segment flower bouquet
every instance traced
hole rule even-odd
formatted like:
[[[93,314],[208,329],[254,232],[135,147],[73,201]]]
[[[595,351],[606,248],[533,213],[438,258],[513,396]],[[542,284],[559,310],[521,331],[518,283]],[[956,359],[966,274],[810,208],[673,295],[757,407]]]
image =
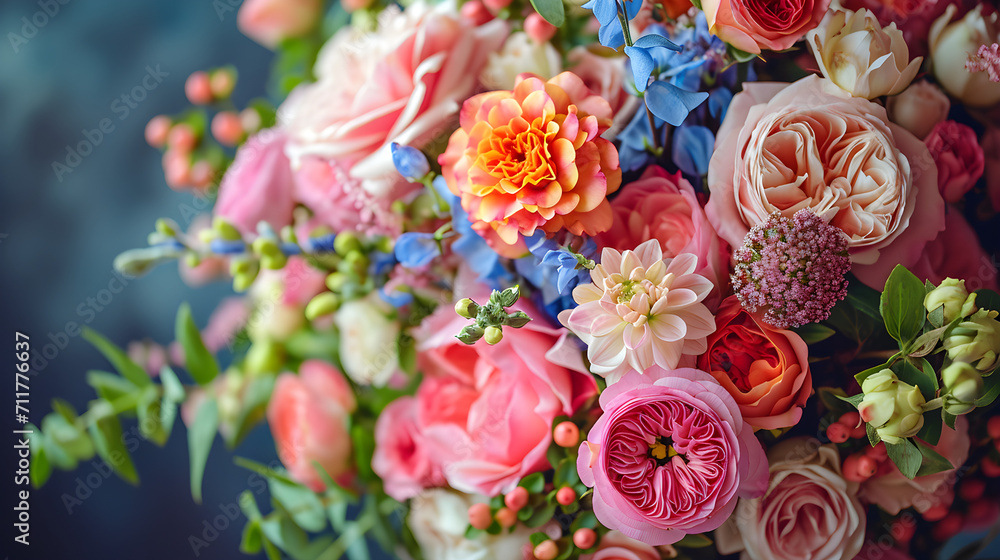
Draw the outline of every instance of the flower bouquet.
[[[268,482],[241,495],[244,553],[299,560],[363,560],[383,554],[410,559],[654,560],[664,558],[839,559],[932,558],[953,535],[993,527],[1000,515],[1000,417],[988,411],[1000,392],[1000,305],[995,257],[1000,189],[1000,24],[994,6],[956,1],[822,0],[588,0],[408,0],[245,0],[238,10],[241,30],[277,52],[269,96],[235,108],[236,68],[194,72],[185,83],[191,110],[150,121],[145,140],[162,151],[166,183],[212,205],[210,215],[158,220],[146,246],[120,254],[114,266],[130,276],[171,260],[190,284],[226,277],[241,296],[222,302],[206,327],[196,324],[187,305],[178,311],[174,342],[133,341],[124,349],[91,330],[84,333],[116,371],[87,374],[97,396],[82,414],[60,399],[30,437],[34,485],[97,454],[129,483],[139,478],[122,440],[122,419],[134,418],[144,439],[163,445],[179,415],[187,428],[193,500],[200,501],[203,469],[217,435],[233,450],[256,425],[270,430],[279,460],[238,456],[236,462]],[[971,559],[986,543],[973,541],[959,556]]]

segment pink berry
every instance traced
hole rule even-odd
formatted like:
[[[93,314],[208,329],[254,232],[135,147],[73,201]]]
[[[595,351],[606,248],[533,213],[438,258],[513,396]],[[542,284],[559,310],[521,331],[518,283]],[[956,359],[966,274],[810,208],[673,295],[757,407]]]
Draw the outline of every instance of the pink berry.
[[[872,447],[868,447],[865,451],[866,455],[874,459],[878,462],[881,462],[887,459],[887,450],[883,442],[879,442],[876,446]]]
[[[554,429],[553,438],[556,444],[561,447],[568,448],[578,446],[580,435],[579,429],[573,422],[565,421],[558,424]]]
[[[927,521],[932,522],[937,522],[944,518],[948,515],[950,508],[944,504],[937,504],[926,510],[922,513],[922,517]]]
[[[239,115],[243,130],[248,134],[251,134],[259,130],[262,124],[260,113],[256,109],[248,108],[242,111]]]
[[[866,425],[863,423],[859,426],[851,428],[850,435],[850,439],[867,439],[867,430]]]
[[[204,105],[213,102],[213,95],[211,85],[211,80],[207,72],[201,71],[196,71],[189,76],[185,83],[185,92],[190,102],[196,105]]]
[[[493,16],[479,0],[470,0],[462,5],[461,10],[462,17],[472,22],[478,26],[484,24],[493,19]]]
[[[1000,477],[1000,464],[999,464],[988,456],[982,459],[980,463],[980,467],[984,475],[990,478]]]
[[[518,486],[504,497],[504,504],[512,511],[517,512],[527,505],[529,498],[529,494],[526,488]]]
[[[851,411],[844,414],[838,419],[838,423],[844,424],[846,426],[853,429],[853,428],[857,427],[861,420],[860,414],[855,411]]]
[[[502,507],[496,512],[495,518],[502,528],[509,528],[514,526],[517,521],[517,513],[509,508],[507,507]]]
[[[958,486],[958,494],[964,501],[974,501],[982,497],[985,490],[986,484],[984,480],[977,478],[970,478],[962,481]]]
[[[485,530],[492,524],[493,518],[489,504],[483,503],[478,503],[469,507],[468,514],[470,525],[474,528],[480,530]]]
[[[908,543],[913,537],[916,530],[916,519],[911,516],[903,516],[893,521],[890,530],[891,535],[897,543]]]
[[[212,95],[215,99],[226,99],[231,95],[235,87],[236,78],[232,70],[226,69],[220,69],[213,72],[210,79],[210,87]]]
[[[568,486],[560,488],[557,492],[556,497],[556,501],[563,506],[568,506],[576,500],[577,496],[575,490]]]
[[[170,118],[164,115],[158,115],[149,121],[145,129],[145,138],[148,144],[153,147],[160,148],[166,143],[172,124]]]
[[[997,415],[990,418],[987,423],[987,430],[990,438],[996,440],[1000,439],[1000,415]]]
[[[186,152],[192,151],[197,143],[197,138],[191,126],[185,123],[180,123],[173,126],[170,130],[167,141],[170,149],[174,149]]]
[[[203,160],[195,162],[191,167],[190,180],[193,187],[200,188],[204,188],[211,184],[215,175],[215,169],[208,161]]]
[[[842,472],[845,479],[856,482],[863,482],[872,476],[877,469],[871,469],[871,473],[867,467],[868,465],[861,465],[863,459],[872,463],[875,463],[871,458],[861,453],[855,453],[845,458],[842,468]]]
[[[496,13],[510,5],[512,2],[512,0],[482,0],[482,4],[492,12]]]
[[[173,149],[168,149],[164,154],[162,160],[166,182],[172,189],[179,190],[191,186],[191,175],[190,154],[188,153]]]
[[[860,455],[858,459],[857,466],[858,473],[865,477],[867,479],[874,475],[878,470],[878,463],[872,458],[863,454],[858,454]]]
[[[585,528],[581,528],[574,533],[573,538],[574,545],[578,548],[585,550],[592,548],[596,544],[597,536],[595,532],[591,529]]]
[[[540,543],[535,547],[533,552],[536,559],[539,560],[554,560],[558,555],[559,550],[557,544],[551,540],[547,540]]]
[[[538,13],[535,12],[528,15],[524,23],[524,29],[526,34],[537,43],[543,43],[548,41],[555,35],[557,28],[546,20]]]
[[[844,443],[849,439],[850,433],[850,429],[843,424],[838,423],[834,423],[827,427],[826,433],[831,442],[836,443]]]
[[[228,146],[233,146],[237,145],[244,135],[244,129],[239,115],[230,111],[222,111],[215,115],[211,123],[211,130],[214,137],[222,144]]]
[[[935,539],[940,542],[946,541],[961,531],[963,523],[963,518],[961,514],[953,511],[935,524],[932,528],[932,534]]]

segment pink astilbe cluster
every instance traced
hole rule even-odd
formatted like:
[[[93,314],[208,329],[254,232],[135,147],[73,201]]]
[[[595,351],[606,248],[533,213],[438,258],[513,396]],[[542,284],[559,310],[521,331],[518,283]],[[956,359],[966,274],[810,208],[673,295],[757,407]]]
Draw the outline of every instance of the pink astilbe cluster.
[[[779,328],[797,327],[801,325],[826,319],[835,303],[846,296],[847,281],[845,276],[850,269],[846,235],[838,228],[826,223],[809,209],[801,209],[790,219],[774,213],[764,222],[752,228],[745,238],[743,246],[734,253],[736,264],[732,278],[733,288],[743,306],[749,311],[765,310],[764,321]]]
[[[991,82],[1000,82],[1000,44],[995,43],[990,46],[984,45],[980,46],[976,56],[969,55],[969,59],[966,63],[966,69],[970,72],[979,72],[984,71],[988,73]]]

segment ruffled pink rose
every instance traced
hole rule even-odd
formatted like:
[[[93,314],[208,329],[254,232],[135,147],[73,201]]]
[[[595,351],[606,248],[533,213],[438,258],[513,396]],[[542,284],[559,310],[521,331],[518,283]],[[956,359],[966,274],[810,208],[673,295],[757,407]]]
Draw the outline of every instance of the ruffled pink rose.
[[[949,120],[937,124],[924,140],[937,166],[938,172],[938,185],[945,202],[956,203],[971,189],[983,174],[985,165],[984,152],[973,129],[965,125]]]
[[[880,464],[878,472],[862,484],[858,494],[859,498],[867,503],[873,503],[892,515],[898,514],[902,509],[913,507],[921,513],[939,504],[949,505],[953,498],[953,488],[956,477],[955,469],[910,479],[906,478],[891,461],[887,460]],[[970,448],[970,438],[968,432],[968,422],[964,416],[959,416],[956,421],[954,430],[943,425],[939,443],[932,447],[947,459],[957,469],[967,460]]]
[[[880,290],[895,264],[912,265],[918,251],[944,227],[944,204],[937,187],[936,167],[924,144],[903,128],[887,122],[886,112],[879,104],[851,96],[827,80],[811,75],[792,84],[766,83],[747,83],[743,92],[734,97],[719,132],[707,175],[711,195],[705,211],[719,235],[733,246],[740,246],[750,227],[766,220],[773,211],[790,218],[798,209],[808,208],[848,234],[853,273],[863,282]]]
[[[272,49],[285,39],[299,36],[309,31],[321,21],[322,0],[244,0],[237,13],[237,23],[241,32],[262,45]]]
[[[416,1],[403,11],[390,7],[380,15],[378,28],[373,32],[347,25],[323,47],[314,69],[318,81],[300,86],[290,95],[279,111],[279,116],[290,134],[289,153],[297,163],[306,154],[336,160],[356,178],[378,182],[386,177],[398,178],[389,150],[392,142],[418,147],[447,131],[451,119],[456,116],[462,102],[475,91],[478,77],[490,53],[498,49],[507,35],[505,22],[495,21],[479,26],[461,18],[446,4],[435,6]],[[380,189],[365,182],[370,191]]]
[[[702,5],[711,32],[737,48],[750,53],[760,53],[763,49],[781,51],[789,48],[821,22],[830,4],[830,0],[787,0],[780,2],[761,2],[754,0],[703,0]]]
[[[293,479],[317,491],[323,490],[325,485],[315,466],[316,462],[335,480],[350,472],[352,445],[348,429],[351,415],[356,405],[350,385],[341,373],[330,364],[317,360],[308,360],[300,366],[299,374],[285,373],[279,375],[267,411],[267,417],[279,457]]]
[[[536,318],[520,329],[505,328],[503,341],[493,346],[484,343],[465,345],[453,337],[468,321],[458,316],[450,306],[443,306],[423,323],[418,337],[418,364],[426,376],[417,393],[419,426],[430,449],[427,453],[438,461],[450,486],[459,490],[493,496],[510,491],[523,476],[549,468],[546,452],[551,442],[552,422],[558,415],[572,415],[597,394],[597,385],[587,371],[578,348],[567,338],[567,330],[549,327],[539,320],[537,311],[520,302],[515,307]]]
[[[916,263],[909,269],[922,280],[926,279],[937,285],[947,277],[965,279],[967,288],[972,291],[984,288],[996,291],[998,286],[997,258],[988,254],[982,247],[977,233],[966,220],[959,209],[949,206],[946,213],[945,229],[916,255]]]
[[[660,167],[652,166],[647,169],[637,181],[627,184],[622,191],[611,203],[614,219],[611,229],[595,238],[601,248],[609,247],[622,251],[633,249],[645,241],[655,239],[659,242],[664,258],[672,258],[684,253],[691,253],[699,258],[696,273],[709,279],[715,287],[705,302],[713,310],[730,289],[728,245],[721,240],[708,220],[693,188],[679,173],[672,175]]]
[[[806,438],[792,438],[771,448],[766,456],[770,464],[770,477],[766,494],[760,498],[741,501],[729,522],[715,534],[719,553],[726,554],[743,551],[743,557],[755,560],[842,560],[852,558],[863,547],[866,524],[866,511],[856,496],[857,485],[847,481],[841,476],[839,452],[832,444],[820,446],[817,440]]]
[[[593,500],[594,513],[603,525],[650,545],[673,544],[688,534],[702,533],[718,528],[734,510],[738,498],[753,498],[763,493],[767,483],[767,462],[762,448],[749,425],[744,422],[736,402],[709,374],[699,370],[685,368],[669,371],[655,366],[642,373],[631,371],[601,393],[599,406],[604,411],[581,446],[577,466],[581,481],[594,489]]]
[[[259,221],[265,221],[277,230],[291,223],[294,206],[293,194],[294,182],[290,163],[285,154],[286,134],[279,129],[266,129],[252,136],[237,152],[235,159],[223,177],[214,211],[215,215],[223,217],[243,233],[254,234]]]
[[[389,404],[379,416],[375,429],[375,438],[376,446],[372,462],[373,471],[382,479],[386,493],[400,502],[414,497],[427,488],[445,486],[445,480],[440,464],[428,451],[423,432],[418,422],[418,400],[411,397],[402,397]]]
[[[581,556],[581,560],[661,560],[661,554],[655,547],[628,537],[617,531],[610,531],[603,536],[595,553]]]

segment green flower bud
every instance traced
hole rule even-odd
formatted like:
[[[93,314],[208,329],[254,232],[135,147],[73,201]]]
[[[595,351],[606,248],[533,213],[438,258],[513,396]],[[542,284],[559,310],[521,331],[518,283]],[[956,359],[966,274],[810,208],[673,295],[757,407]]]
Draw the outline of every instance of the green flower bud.
[[[485,330],[476,325],[468,325],[455,337],[465,344],[473,344],[481,338],[482,338]]]
[[[346,274],[339,272],[333,272],[327,276],[325,283],[330,290],[334,292],[340,292],[349,280]]]
[[[307,305],[305,311],[306,317],[310,320],[314,320],[320,317],[332,314],[340,307],[341,301],[340,296],[331,292],[324,292],[314,297]]]
[[[223,218],[219,216],[215,216],[212,228],[222,239],[232,241],[241,240],[242,236],[238,230],[231,224]]]
[[[253,283],[256,278],[259,271],[259,266],[257,262],[249,259],[241,258],[230,261],[230,272],[233,278],[233,286],[235,291],[240,292],[246,291]]]
[[[989,371],[997,362],[997,355],[1000,350],[1000,323],[996,319],[998,312],[992,310],[980,309],[968,319],[959,323],[943,341],[943,348],[947,351],[948,357],[954,361],[972,364],[980,371]]]
[[[475,318],[480,306],[469,298],[463,298],[455,304],[455,312],[460,316],[467,319]]]
[[[159,218],[155,223],[155,228],[157,232],[170,238],[176,237],[180,228],[176,222],[167,218]]]
[[[984,384],[981,372],[970,364],[962,362],[954,362],[941,371],[942,382],[953,399],[965,403],[972,403],[982,395]]]
[[[513,327],[514,328],[520,328],[526,325],[531,319],[524,311],[518,311],[514,313],[508,314],[504,321],[504,325]]]
[[[944,306],[944,324],[949,324],[955,319],[961,317],[967,317],[976,311],[975,294],[970,294],[966,289],[964,280],[957,280],[947,277],[940,285],[925,295],[924,306],[929,314],[939,307]]]
[[[263,340],[252,344],[247,352],[246,358],[244,362],[244,368],[249,376],[253,376],[265,373],[275,373],[280,372],[283,367],[285,359],[285,352],[282,344],[268,340]]]
[[[361,243],[357,235],[352,232],[342,232],[337,235],[334,241],[334,249],[337,254],[343,257],[345,257],[352,253],[361,251],[362,247]]]
[[[919,389],[899,380],[891,370],[885,368],[867,378],[861,385],[865,396],[857,408],[863,420],[875,427],[880,438],[888,444],[900,443],[903,439],[914,436],[923,427],[923,406],[926,401]]]
[[[375,250],[385,253],[393,253],[394,242],[392,238],[385,236],[378,238],[375,244]]]
[[[492,326],[488,326],[485,330],[484,338],[487,343],[491,345],[495,345],[501,341],[503,337],[503,333],[501,327]]]

